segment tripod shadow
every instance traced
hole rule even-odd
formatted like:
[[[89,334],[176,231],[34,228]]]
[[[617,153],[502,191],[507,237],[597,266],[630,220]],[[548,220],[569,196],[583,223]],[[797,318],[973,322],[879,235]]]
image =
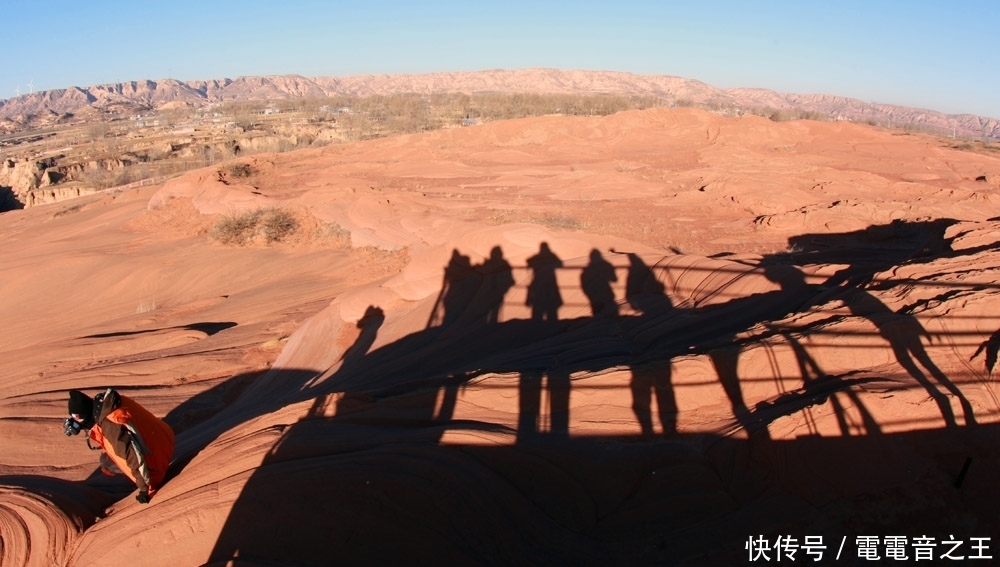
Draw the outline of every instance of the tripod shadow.
[[[837,397],[841,394],[846,395],[852,406],[860,413],[865,435],[877,435],[881,433],[881,427],[862,401],[855,390],[847,386],[849,382],[860,384],[861,380],[846,381],[842,378],[830,376],[822,370],[818,363],[809,353],[797,336],[791,332],[781,331],[781,335],[793,349],[803,382],[802,394],[819,393],[819,397],[813,399],[809,406],[825,404],[828,400],[831,405],[842,436],[852,436],[852,430],[847,418],[847,409]]]
[[[929,356],[922,341],[926,337],[929,341],[931,336],[915,317],[908,314],[895,312],[875,297],[863,289],[856,288],[843,295],[846,305],[852,314],[865,318],[876,327],[881,337],[888,342],[898,363],[923,387],[938,406],[947,426],[952,427],[957,426],[955,414],[948,398],[937,386],[942,387],[949,393],[958,399],[963,411],[965,425],[975,425],[976,421],[971,404],[961,391],[940,369]]]
[[[957,427],[956,415],[947,396],[939,387],[956,398],[962,408],[965,425],[976,425],[976,420],[971,404],[961,391],[933,361],[924,347],[923,339],[932,340],[931,336],[915,317],[907,313],[894,311],[865,288],[879,272],[895,267],[923,263],[942,257],[950,258],[980,252],[984,247],[957,253],[951,249],[951,240],[945,237],[946,229],[957,221],[950,219],[938,219],[933,221],[911,222],[897,220],[885,225],[873,225],[863,230],[839,234],[803,235],[789,239],[790,248],[799,250],[791,255],[798,262],[821,263],[849,263],[822,285],[829,291],[824,296],[840,298],[853,315],[867,319],[890,346],[899,365],[925,389],[938,407],[947,427]]]

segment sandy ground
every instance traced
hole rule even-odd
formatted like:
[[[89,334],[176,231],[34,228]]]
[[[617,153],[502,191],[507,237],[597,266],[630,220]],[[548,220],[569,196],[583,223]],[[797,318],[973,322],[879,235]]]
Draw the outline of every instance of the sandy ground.
[[[219,167],[196,171],[162,185],[0,214],[0,447],[0,563],[6,565],[318,565],[339,564],[736,565],[750,562],[749,537],[822,537],[828,550],[820,564],[874,564],[859,559],[858,536],[960,538],[969,557],[974,538],[991,538],[986,555],[1000,555],[997,501],[999,389],[992,375],[1000,346],[1000,158],[944,148],[940,140],[841,123],[725,118],[689,109],[658,109],[597,118],[543,117],[239,160],[254,167],[253,176],[236,179]],[[136,503],[129,482],[96,474],[97,455],[62,432],[68,389],[98,392],[111,385],[135,399],[174,426],[178,441],[170,480],[147,506]],[[210,236],[223,216],[274,206],[296,215],[300,231],[281,243],[225,247]]]

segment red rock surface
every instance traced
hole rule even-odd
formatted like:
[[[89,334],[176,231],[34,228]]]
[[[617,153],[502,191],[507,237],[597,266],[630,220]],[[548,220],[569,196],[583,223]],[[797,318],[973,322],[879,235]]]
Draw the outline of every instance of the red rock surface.
[[[374,563],[384,560],[442,564],[742,564],[749,536],[825,536],[829,556],[847,536],[845,565],[857,560],[856,536],[995,537],[997,533],[997,384],[992,375],[1000,342],[998,186],[976,178],[1000,174],[1000,158],[943,148],[937,140],[846,124],[719,117],[689,109],[626,112],[603,118],[545,117],[251,158],[252,177],[223,183],[216,168],[192,172],[162,185],[1,214],[0,329],[0,527],[3,565],[223,565]],[[69,389],[97,390],[116,386],[173,425],[178,439],[171,479],[147,506],[136,503],[128,485],[96,475],[96,455],[61,431]],[[297,234],[281,243],[226,247],[209,236],[221,216],[262,207],[284,208],[300,220]],[[968,457],[973,459],[959,489],[953,485]],[[593,303],[614,296],[595,316]]]

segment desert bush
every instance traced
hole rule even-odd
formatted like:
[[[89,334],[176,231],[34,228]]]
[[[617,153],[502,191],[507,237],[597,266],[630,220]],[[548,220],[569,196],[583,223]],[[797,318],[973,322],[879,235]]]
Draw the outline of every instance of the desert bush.
[[[298,227],[298,222],[293,215],[284,210],[275,209],[264,212],[262,223],[262,231],[268,243],[280,242],[295,232]]]
[[[494,225],[498,225],[525,222],[537,222],[537,218],[524,211],[508,209],[496,209],[485,218],[486,222]]]
[[[223,166],[221,170],[223,174],[229,177],[237,179],[245,179],[251,177],[256,171],[250,164],[244,163],[234,163]]]
[[[212,236],[221,243],[227,245],[244,246],[252,243],[258,236],[262,236],[268,244],[279,242],[291,235],[298,229],[299,223],[292,214],[285,210],[274,208],[270,209],[259,209],[242,213],[227,215],[218,222],[213,229]]]
[[[566,215],[556,214],[546,214],[532,219],[537,223],[550,228],[564,230],[579,230],[585,226],[577,219]]]
[[[745,113],[767,118],[775,122],[781,122],[793,120],[804,120],[825,121],[830,120],[830,116],[817,111],[804,110],[799,108],[791,109],[778,109],[769,107],[754,107],[743,109]]]
[[[259,210],[237,214],[231,214],[224,217],[213,228],[212,234],[215,239],[226,245],[237,245],[242,246],[250,243],[256,235],[261,214]]]
[[[776,109],[769,113],[768,118],[773,121],[777,122],[781,122],[791,120],[792,116],[789,112],[784,110]]]
[[[344,228],[339,224],[335,222],[327,222],[315,230],[314,235],[317,238],[325,238],[338,241],[345,241],[350,244],[351,232]]]

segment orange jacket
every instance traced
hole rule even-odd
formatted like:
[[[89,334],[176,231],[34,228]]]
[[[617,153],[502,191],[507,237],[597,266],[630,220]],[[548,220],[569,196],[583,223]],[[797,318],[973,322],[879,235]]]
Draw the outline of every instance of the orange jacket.
[[[171,428],[139,404],[110,388],[93,399],[98,406],[96,423],[89,431],[90,440],[101,447],[104,452],[118,468],[136,484],[139,490],[152,494],[162,486],[174,450],[175,438]]]

